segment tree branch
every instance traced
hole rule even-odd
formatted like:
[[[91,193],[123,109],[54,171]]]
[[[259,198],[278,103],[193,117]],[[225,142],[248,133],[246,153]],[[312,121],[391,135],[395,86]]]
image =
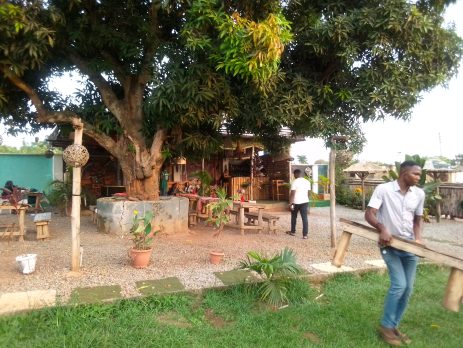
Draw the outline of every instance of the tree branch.
[[[92,81],[99,90],[102,98],[103,102],[110,111],[117,119],[124,126],[124,107],[123,103],[119,100],[109,84],[101,75],[90,68],[88,64],[81,56],[74,52],[70,52],[70,58],[73,63]]]
[[[36,109],[39,117],[49,112],[45,107],[40,97],[34,88],[29,85],[16,74],[3,65],[1,65],[0,68],[4,76],[15,86],[24,92],[29,98]]]
[[[106,50],[100,50],[100,52],[103,57],[104,58],[110,62],[112,67],[113,67],[114,73],[116,77],[124,87],[125,90],[125,85],[129,83],[129,77],[127,73],[125,71],[120,61],[110,53]]]
[[[151,157],[150,160],[151,163],[155,163],[154,162],[161,152],[162,151],[162,147],[166,139],[166,130],[164,129],[161,129],[157,130],[154,136],[152,144],[150,150]]]
[[[149,17],[149,30],[147,34],[147,39],[145,43],[145,49],[144,51],[139,74],[138,79],[139,84],[146,85],[150,80],[152,76],[152,71],[151,66],[153,63],[153,59],[157,46],[157,40],[155,40],[156,35],[159,29],[158,26],[159,25],[158,18],[158,12],[160,5],[158,2],[154,1],[151,7]]]

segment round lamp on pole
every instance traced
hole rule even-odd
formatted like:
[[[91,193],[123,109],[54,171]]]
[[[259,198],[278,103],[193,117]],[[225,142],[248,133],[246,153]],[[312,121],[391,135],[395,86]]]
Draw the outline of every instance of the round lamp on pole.
[[[67,165],[76,168],[84,166],[87,162],[89,158],[89,154],[86,148],[82,145],[77,144],[74,144],[70,145],[64,150],[63,155],[63,159]]]

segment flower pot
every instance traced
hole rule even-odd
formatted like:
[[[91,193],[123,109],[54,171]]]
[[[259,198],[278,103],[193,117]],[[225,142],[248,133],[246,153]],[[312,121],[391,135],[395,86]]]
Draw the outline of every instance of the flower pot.
[[[153,248],[152,248],[145,250],[139,250],[131,248],[129,251],[129,256],[131,260],[131,263],[132,267],[137,268],[146,268],[149,264]]]
[[[224,255],[223,251],[219,250],[214,250],[210,251],[210,261],[211,263],[216,265],[221,263],[223,259]]]
[[[25,254],[16,257],[16,261],[19,267],[21,272],[24,274],[29,274],[35,271],[35,267],[37,258],[37,254]]]

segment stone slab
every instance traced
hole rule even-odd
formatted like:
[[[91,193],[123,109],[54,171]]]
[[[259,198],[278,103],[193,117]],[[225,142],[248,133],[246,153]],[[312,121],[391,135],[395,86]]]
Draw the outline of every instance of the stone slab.
[[[258,280],[256,276],[253,275],[250,271],[242,270],[233,270],[229,271],[219,272],[214,272],[214,275],[221,280],[224,285],[231,285],[248,282],[254,281]]]
[[[345,266],[337,267],[331,264],[331,262],[326,262],[328,263],[311,264],[310,266],[318,270],[328,273],[350,272],[352,272],[354,269],[350,267]]]
[[[34,290],[22,292],[17,292],[0,294],[0,315],[18,312],[21,311],[36,309],[53,306],[56,304],[56,290],[51,289],[47,290]]]
[[[136,289],[143,295],[147,296],[157,294],[161,294],[172,293],[186,290],[185,288],[178,278],[174,277],[152,280],[136,281]]]
[[[122,298],[120,285],[114,285],[110,286],[100,286],[90,287],[76,288],[72,291],[71,298],[71,303],[91,303],[106,302],[121,298]]]
[[[117,234],[118,235],[127,235],[133,223],[134,210],[138,211],[139,216],[143,216],[146,211],[153,211],[154,215],[153,220],[153,228],[161,230],[161,233],[169,234],[173,234],[179,231],[188,231],[188,213],[189,199],[182,197],[176,197],[171,196],[167,197],[162,197],[157,201],[132,201],[109,198],[99,198],[97,201],[97,225],[100,232]]]
[[[366,264],[381,268],[386,268],[386,265],[383,259],[377,259],[373,260],[369,260],[365,261]]]

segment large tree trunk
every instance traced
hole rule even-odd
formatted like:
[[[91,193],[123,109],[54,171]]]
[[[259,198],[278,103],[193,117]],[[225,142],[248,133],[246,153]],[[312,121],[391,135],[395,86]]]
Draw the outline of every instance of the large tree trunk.
[[[124,185],[129,197],[141,200],[157,200],[159,197],[160,172],[164,161],[161,150],[165,140],[166,130],[158,130],[153,139],[151,147],[147,148],[144,144],[140,144],[136,141],[129,138],[121,139],[118,144],[119,150],[116,155],[119,161],[124,178]]]

